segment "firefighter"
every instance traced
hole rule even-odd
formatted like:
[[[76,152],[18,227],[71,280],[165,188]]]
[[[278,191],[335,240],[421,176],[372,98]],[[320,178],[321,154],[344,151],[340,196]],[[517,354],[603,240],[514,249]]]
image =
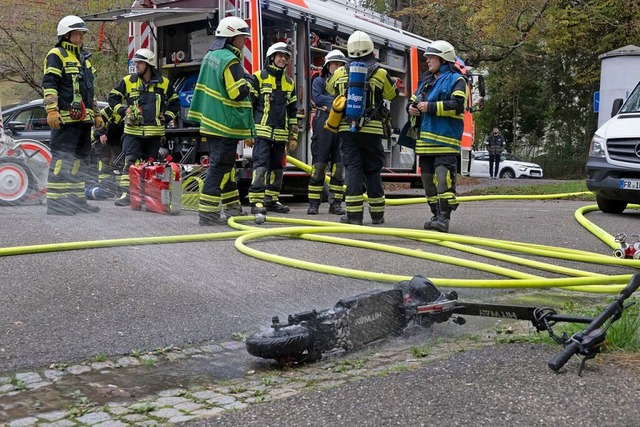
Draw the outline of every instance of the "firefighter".
[[[82,49],[84,36],[88,29],[84,21],[77,16],[69,15],[60,20],[57,27],[58,42],[48,53],[44,62],[44,73],[42,81],[44,103],[47,113],[47,122],[51,128],[51,150],[52,158],[47,186],[47,214],[69,216],[78,213],[99,213],[99,207],[88,204],[85,197],[85,181],[90,175],[91,129],[95,122],[95,128],[100,128],[104,125],[94,95],[94,70],[89,60],[90,54]]]
[[[438,40],[430,44],[425,53],[428,70],[426,78],[420,82],[416,94],[412,96],[408,109],[409,115],[420,118],[420,132],[416,143],[415,152],[419,157],[419,165],[421,169],[421,178],[428,204],[433,215],[424,225],[425,229],[448,233],[451,212],[457,209],[456,188],[457,159],[461,151],[461,142],[463,131],[463,117],[467,93],[467,82],[455,65],[456,57],[453,46],[446,41]]]
[[[120,180],[120,193],[115,202],[116,206],[130,206],[129,183],[129,168],[138,162],[150,159],[157,159],[162,139],[165,134],[165,125],[175,119],[179,110],[179,102],[178,97],[168,79],[162,76],[159,70],[154,66],[155,56],[151,50],[143,48],[136,51],[133,58],[136,72],[125,76],[110,93],[108,99],[109,105],[113,111],[123,118],[124,126],[124,134],[122,140],[122,148],[125,158],[124,166]]]
[[[385,158],[381,137],[386,133],[384,123],[388,118],[388,110],[384,105],[384,100],[392,101],[398,94],[395,80],[391,79],[386,70],[380,67],[374,54],[374,45],[369,35],[362,31],[356,31],[348,38],[347,49],[352,63],[356,61],[364,64],[367,70],[364,115],[354,130],[344,116],[339,125],[338,132],[341,148],[341,154],[346,173],[346,213],[339,218],[341,223],[363,225],[364,188],[366,184],[369,208],[372,224],[384,224],[385,197],[381,176]],[[340,67],[334,74],[327,84],[327,92],[332,95],[342,94],[347,96],[349,72],[346,67]]]
[[[100,112],[105,124],[101,129],[94,129],[94,149],[97,155],[98,183],[98,188],[94,187],[85,191],[87,198],[92,198],[101,199],[114,197],[116,193],[117,187],[116,179],[121,177],[122,166],[118,167],[117,164],[121,158],[122,147],[121,142],[124,131],[124,125],[123,118],[112,110],[111,106],[106,106]]]
[[[326,170],[329,162],[331,162],[331,179],[329,184],[330,196],[333,200],[329,207],[329,213],[343,216],[346,212],[342,206],[344,179],[344,167],[341,159],[339,142],[337,134],[323,128],[335,97],[326,91],[326,83],[338,68],[348,63],[347,59],[341,51],[336,49],[326,55],[320,75],[313,80],[312,87],[312,101],[317,109],[313,122],[313,136],[311,140],[312,164],[312,170],[309,182],[308,191],[309,206],[307,214],[314,215],[318,214],[322,198]]]
[[[257,137],[253,144],[253,157],[252,180],[249,190],[249,199],[252,206],[251,210],[253,214],[265,214],[269,211],[279,213],[288,213],[290,209],[279,201],[283,178],[283,160],[286,148],[290,154],[296,150],[298,134],[297,119],[297,98],[293,79],[286,74],[286,67],[293,54],[288,43],[278,42],[268,48],[265,68],[254,73],[252,94]]]
[[[235,157],[239,141],[255,137],[255,125],[253,121],[250,93],[251,87],[247,79],[242,64],[245,39],[250,36],[250,29],[245,21],[237,17],[228,17],[221,19],[215,33],[215,38],[203,60],[187,119],[200,122],[200,133],[206,138],[209,152],[209,165],[199,201],[199,224],[203,226],[226,224],[226,218],[222,218],[220,204],[226,217],[244,215],[241,204],[236,180]]]

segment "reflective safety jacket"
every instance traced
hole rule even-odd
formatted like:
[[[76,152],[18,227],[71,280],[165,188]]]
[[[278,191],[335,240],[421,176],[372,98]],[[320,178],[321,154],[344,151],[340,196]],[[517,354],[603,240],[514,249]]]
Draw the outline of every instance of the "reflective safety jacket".
[[[84,122],[93,122],[94,112],[94,70],[88,58],[92,55],[73,44],[63,41],[49,51],[44,61],[44,72],[42,83],[44,98],[53,97],[57,98],[57,103],[47,104],[47,110],[57,107],[65,124]],[[75,98],[78,103],[82,102],[86,113],[83,118],[71,119],[69,109]]]
[[[297,98],[293,79],[286,75],[285,70],[269,64],[265,69],[253,73],[253,88],[252,95],[254,108],[253,113],[256,126],[257,137],[268,139],[277,142],[286,142],[292,139],[297,140],[297,133],[291,135],[290,130],[297,122]]]
[[[391,79],[386,70],[378,66],[374,56],[368,60],[363,61],[369,70],[375,70],[367,78],[368,87],[365,114],[366,119],[358,132],[380,135],[384,134],[383,130],[381,112],[382,105],[384,100],[390,101],[396,98],[398,94],[398,90],[395,81]],[[326,89],[329,94],[335,96],[339,94],[347,95],[347,87],[349,72],[346,66],[342,66],[335,71],[333,75],[326,84]],[[351,125],[347,122],[347,118],[343,117],[337,132],[349,131]]]
[[[165,135],[165,124],[175,119],[179,111],[179,99],[168,79],[163,77],[155,67],[153,67],[153,74],[149,81],[145,82],[135,73],[125,76],[109,94],[108,102],[113,111],[124,118],[128,109],[139,108],[140,123],[130,124],[125,123],[124,134],[143,137],[160,136]],[[164,116],[164,122],[161,117]]]
[[[415,154],[423,155],[458,154],[461,150],[461,140],[464,128],[463,120],[467,94],[467,84],[465,78],[460,74],[454,71],[449,64],[444,64],[440,69],[440,74],[436,80],[431,74],[419,84],[416,94],[412,96],[411,102],[428,102],[427,111],[422,113],[421,118],[420,136],[416,141]]]
[[[252,103],[249,95],[251,88],[241,64],[242,52],[231,45],[227,44],[224,47],[209,51],[203,59],[194,93],[187,118],[200,123],[200,134],[241,140],[255,137],[255,126],[252,115]]]
[[[124,124],[122,116],[113,111],[114,110],[108,105],[100,111],[105,125],[100,129],[94,129],[94,137],[97,141],[101,135],[106,135],[109,144],[114,145],[119,145],[122,136],[124,131]]]

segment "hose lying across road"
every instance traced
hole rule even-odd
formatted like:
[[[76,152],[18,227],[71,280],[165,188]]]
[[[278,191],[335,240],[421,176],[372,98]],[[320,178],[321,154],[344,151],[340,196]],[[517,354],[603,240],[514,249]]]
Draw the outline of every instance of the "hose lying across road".
[[[612,256],[565,248],[420,230],[338,224],[331,222],[267,216],[266,223],[280,227],[265,227],[246,224],[255,220],[254,215],[230,218],[227,224],[238,231],[189,235],[130,238],[0,248],[0,257],[49,252],[154,244],[182,243],[234,239],[236,248],[246,255],[287,266],[325,273],[375,281],[396,283],[412,277],[352,269],[294,259],[253,249],[246,244],[254,240],[277,237],[297,238],[322,243],[369,249],[470,268],[502,276],[508,279],[481,280],[430,278],[438,287],[539,288],[559,287],[579,291],[605,293],[618,293],[628,282],[632,275],[605,275],[551,264],[520,257],[514,253],[595,264],[640,268],[640,260],[616,258]],[[561,278],[548,278],[486,263],[387,244],[334,236],[338,234],[389,236],[394,238],[422,242],[510,263],[566,276]],[[586,219],[583,214],[599,209],[595,205],[579,208],[574,215],[579,223],[613,249],[619,246],[612,236]],[[554,199],[586,194],[582,192],[549,195],[485,196],[459,197],[460,202],[493,200],[534,199]],[[427,202],[424,197],[405,199],[388,199],[385,204],[394,206]],[[637,204],[628,208],[640,208]]]

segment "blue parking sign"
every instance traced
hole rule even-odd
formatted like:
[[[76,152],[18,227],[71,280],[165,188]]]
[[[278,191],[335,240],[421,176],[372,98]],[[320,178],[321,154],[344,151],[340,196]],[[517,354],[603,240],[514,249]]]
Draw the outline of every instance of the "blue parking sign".
[[[601,92],[598,91],[594,92],[593,103],[594,107],[594,113],[598,113],[599,111],[599,103],[600,93]]]

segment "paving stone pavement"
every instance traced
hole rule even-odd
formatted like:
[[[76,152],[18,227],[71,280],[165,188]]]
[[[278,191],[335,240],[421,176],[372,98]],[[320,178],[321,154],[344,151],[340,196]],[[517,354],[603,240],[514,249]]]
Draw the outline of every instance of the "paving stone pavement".
[[[385,341],[353,353],[328,354],[321,362],[283,368],[270,361],[261,361],[247,364],[242,360],[249,358],[242,342],[205,343],[199,346],[183,349],[175,348],[155,354],[126,355],[107,360],[79,362],[71,365],[59,363],[27,372],[0,372],[0,425],[10,427],[47,426],[97,426],[104,427],[169,425],[219,416],[227,412],[240,410],[255,404],[283,399],[313,390],[338,387],[357,379],[387,375],[421,367],[426,363],[442,358],[463,348],[481,348],[494,342],[490,336],[455,339],[430,340],[430,331],[408,337],[407,341],[393,342]],[[205,365],[213,365],[219,359],[219,365],[234,362],[252,369],[230,374],[233,378],[219,379],[203,376],[196,370]],[[177,370],[197,379],[183,386],[182,380],[173,378]],[[148,380],[149,372],[158,372],[159,376],[166,376],[160,385]],[[430,351],[415,357],[417,347],[429,345]]]

